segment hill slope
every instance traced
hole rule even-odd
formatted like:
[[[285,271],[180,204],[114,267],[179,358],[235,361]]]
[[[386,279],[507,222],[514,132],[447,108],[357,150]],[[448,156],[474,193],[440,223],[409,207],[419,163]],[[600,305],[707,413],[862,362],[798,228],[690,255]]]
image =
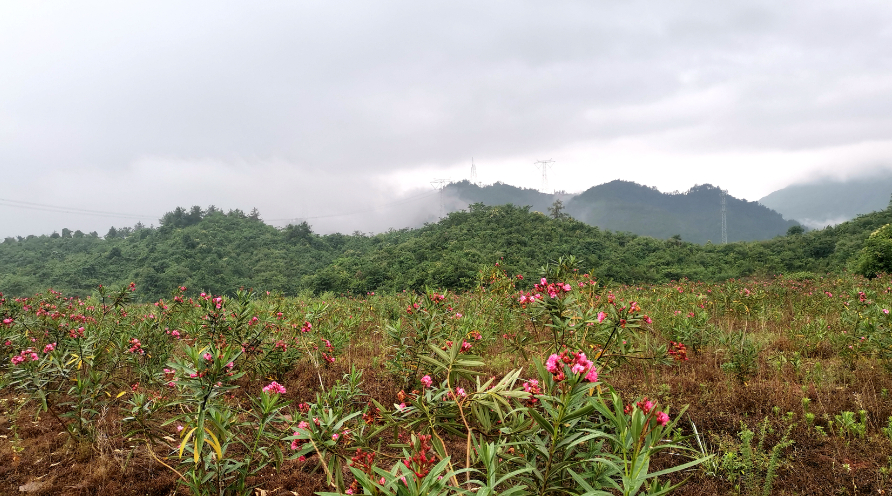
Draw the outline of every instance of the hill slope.
[[[632,182],[616,180],[589,189],[571,199],[567,205],[567,212],[579,220],[606,229],[629,232],[663,239],[676,235],[687,241],[701,243],[721,241],[721,189],[710,185],[698,185],[683,193],[677,194],[663,193],[655,189]],[[769,239],[786,233],[797,222],[784,220],[781,215],[756,203],[727,196],[726,203],[727,235],[730,242]]]
[[[708,184],[696,186],[681,194],[663,193],[655,189],[632,182],[617,180],[593,187],[578,195],[547,194],[531,189],[519,188],[501,183],[485,186],[478,186],[465,181],[448,185],[446,191],[450,211],[456,211],[478,202],[487,205],[513,204],[520,206],[530,206],[531,210],[546,213],[557,198],[563,202],[567,213],[576,219],[599,228],[631,233],[663,239],[678,235],[684,240],[702,244],[708,241],[721,242],[721,190]],[[762,240],[785,234],[788,228],[799,223],[786,220],[779,214],[755,202],[749,202],[729,196],[725,199],[729,241],[743,241]]]
[[[574,220],[556,220],[523,207],[474,205],[468,211],[454,212],[436,224],[373,235],[317,235],[305,224],[278,229],[238,212],[208,212],[185,219],[165,216],[160,227],[116,230],[104,239],[97,236],[33,236],[19,240],[8,238],[0,245],[0,291],[9,295],[27,295],[52,287],[70,294],[90,294],[99,284],[112,285],[136,282],[142,298],[154,299],[167,295],[179,285],[206,292],[232,294],[241,286],[295,294],[303,290],[359,293],[437,287],[459,290],[475,287],[478,270],[497,261],[510,274],[524,274],[526,285],[538,275],[540,267],[561,256],[575,255],[582,269],[601,279],[627,283],[662,282],[683,277],[706,280],[806,271],[817,273],[842,270],[862,246],[869,233],[892,220],[892,210],[877,211],[831,228],[757,242],[699,245],[674,239],[663,240],[626,233],[609,232]]]
[[[855,218],[857,215],[884,209],[889,204],[892,193],[892,172],[843,182],[829,180],[805,184],[795,184],[774,192],[758,200],[764,205],[779,212],[789,219],[795,219],[805,225],[814,228],[819,228]]]

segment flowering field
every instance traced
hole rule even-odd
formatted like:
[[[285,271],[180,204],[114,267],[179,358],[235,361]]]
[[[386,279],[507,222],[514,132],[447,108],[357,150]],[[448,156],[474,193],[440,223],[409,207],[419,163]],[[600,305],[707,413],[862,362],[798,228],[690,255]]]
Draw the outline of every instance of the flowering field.
[[[289,297],[257,291],[218,297],[181,287],[157,303],[135,303],[139,287],[99,288],[90,297],[70,297],[51,290],[30,298],[0,297],[0,494],[511,494],[883,494],[892,480],[892,379],[892,288],[887,275],[870,281],[850,275],[702,283],[685,281],[653,286],[606,286],[575,270],[572,259],[546,266],[533,284],[494,265],[481,272],[478,289],[460,294],[432,290],[350,298],[330,295]]]

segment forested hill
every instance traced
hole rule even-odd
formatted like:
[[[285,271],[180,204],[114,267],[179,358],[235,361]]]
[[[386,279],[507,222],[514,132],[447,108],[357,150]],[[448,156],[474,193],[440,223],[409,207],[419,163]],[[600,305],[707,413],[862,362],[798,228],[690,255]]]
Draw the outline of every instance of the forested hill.
[[[501,183],[480,186],[464,181],[448,185],[445,190],[452,210],[459,210],[472,203],[491,205],[513,204],[520,206],[530,206],[532,211],[547,213],[556,199],[563,202],[566,213],[578,220],[601,228],[664,239],[679,235],[683,240],[701,244],[711,241],[715,243],[721,242],[721,189],[710,185],[698,185],[683,193],[663,193],[656,189],[628,181],[616,180],[593,187],[578,195],[560,194],[545,194],[533,189],[520,188]],[[787,230],[799,222],[786,220],[778,213],[758,203],[725,196],[728,241],[746,241],[763,240],[786,234]]]
[[[259,216],[245,213],[178,209],[164,218],[160,227],[112,229],[105,238],[65,230],[62,235],[7,238],[0,246],[0,291],[8,295],[28,295],[51,287],[69,294],[89,295],[99,284],[112,285],[136,282],[140,299],[155,299],[167,295],[179,285],[215,293],[232,294],[239,286],[295,294],[301,291],[356,293],[437,287],[459,290],[474,287],[479,269],[497,262],[510,274],[523,274],[527,284],[537,276],[539,267],[560,256],[575,255],[582,269],[605,281],[648,283],[683,278],[717,280],[733,277],[809,271],[816,273],[842,269],[857,254],[870,232],[892,221],[892,210],[876,212],[824,230],[793,234],[762,242],[699,245],[675,239],[664,240],[604,230],[571,219],[559,220],[520,207],[474,205],[468,211],[454,212],[436,224],[373,235],[316,235],[306,223],[281,229],[264,224]]]
[[[567,204],[567,212],[581,221],[607,229],[633,232],[637,234],[666,239],[679,234],[682,239],[696,243],[721,242],[721,189],[711,185],[698,185],[683,193],[663,193],[653,188],[627,181],[617,180],[593,187],[574,197]],[[728,241],[748,241],[769,239],[786,233],[791,226],[798,225],[797,221],[786,220],[778,213],[755,202],[750,202],[726,195],[726,213]]]

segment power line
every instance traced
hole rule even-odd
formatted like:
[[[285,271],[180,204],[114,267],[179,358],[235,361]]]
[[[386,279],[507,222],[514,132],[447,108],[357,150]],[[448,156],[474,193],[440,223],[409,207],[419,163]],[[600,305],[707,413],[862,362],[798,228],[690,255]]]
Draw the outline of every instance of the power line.
[[[0,206],[57,213],[66,213],[80,215],[107,217],[116,217],[142,220],[155,218],[157,216],[121,213],[61,206],[14,200],[0,198]]]
[[[9,207],[22,209],[55,213],[64,213],[84,216],[111,217],[127,219],[144,220],[156,219],[162,217],[155,215],[145,215],[122,213],[45,204],[0,198],[0,207]],[[305,217],[299,219],[318,219],[354,215],[371,212],[434,196],[439,192],[430,192],[356,211],[328,214]],[[299,218],[293,218],[270,219],[266,222],[274,222],[291,221]]]
[[[371,212],[425,198],[435,195],[437,191],[430,193],[430,192],[407,198],[369,208],[350,212],[338,213],[304,217],[292,218],[269,219],[268,222],[277,222],[292,221],[300,219],[305,219],[303,220],[337,217],[354,215]]]

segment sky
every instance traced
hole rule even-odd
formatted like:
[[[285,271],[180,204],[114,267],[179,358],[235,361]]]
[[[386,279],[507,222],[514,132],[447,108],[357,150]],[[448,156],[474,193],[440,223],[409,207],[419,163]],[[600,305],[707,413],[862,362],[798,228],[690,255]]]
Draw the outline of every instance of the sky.
[[[883,1],[521,1],[432,1],[96,2],[0,2],[0,237],[79,229],[104,234],[110,226],[150,225],[177,206],[214,205],[225,210],[258,208],[264,220],[278,226],[307,219],[317,232],[377,232],[436,219],[438,203],[433,179],[467,180],[473,159],[479,180],[542,189],[542,174],[534,162],[553,159],[545,189],[577,192],[614,179],[630,180],[669,192],[707,183],[725,188],[735,197],[756,200],[787,185],[824,178],[847,179],[892,168],[892,5]]]

